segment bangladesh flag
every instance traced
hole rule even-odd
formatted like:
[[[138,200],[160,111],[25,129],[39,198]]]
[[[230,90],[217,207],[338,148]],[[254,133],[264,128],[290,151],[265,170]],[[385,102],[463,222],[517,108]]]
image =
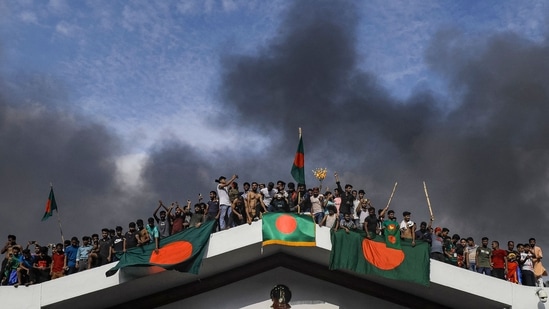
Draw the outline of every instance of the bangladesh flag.
[[[106,272],[106,276],[112,276],[121,268],[127,267],[144,266],[159,266],[167,269],[198,274],[204,253],[211,234],[215,226],[215,220],[205,221],[199,228],[192,227],[183,231],[160,240],[158,253],[154,252],[155,247],[154,243],[139,247],[132,248],[120,256],[120,260],[117,265]]]
[[[383,238],[379,236],[372,240],[366,239],[362,233],[352,232],[348,234],[341,230],[336,232],[332,231],[331,235],[332,247],[330,259],[330,269],[334,270],[339,269],[345,269],[357,272],[363,274],[371,274],[392,279],[411,281],[417,283],[428,286],[430,282],[430,267],[429,246],[427,242],[420,241],[416,240],[416,246],[412,247],[411,242],[405,241],[400,242],[400,249],[397,249],[386,243]]]
[[[399,224],[395,221],[391,220],[384,220],[383,223],[384,230],[383,235],[384,233],[385,240],[387,247],[389,247],[395,249],[401,249],[400,240],[400,228]]]
[[[299,184],[305,184],[304,160],[304,150],[302,138],[301,133],[300,135],[299,142],[297,150],[295,155],[294,160],[291,171],[291,174],[294,180]]]
[[[276,244],[290,246],[316,246],[315,230],[316,226],[311,215],[303,215],[291,213],[264,213],[262,219],[262,223],[263,245],[267,245]]]
[[[51,187],[47,203],[46,202],[45,213],[41,221],[45,221],[46,220],[53,215],[53,210],[57,210],[57,206],[54,195],[53,187]]]

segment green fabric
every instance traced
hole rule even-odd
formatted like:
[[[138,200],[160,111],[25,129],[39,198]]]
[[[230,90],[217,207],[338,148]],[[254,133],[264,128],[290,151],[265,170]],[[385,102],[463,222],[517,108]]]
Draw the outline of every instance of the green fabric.
[[[294,180],[299,184],[305,184],[304,158],[304,150],[302,137],[300,136],[298,147],[295,156],[291,171],[291,174]]]
[[[384,220],[383,223],[384,230],[383,235],[384,233],[385,240],[387,247],[393,248],[396,249],[401,249],[400,239],[400,228],[399,224],[395,221],[391,220]]]
[[[330,269],[334,270],[339,269],[347,269],[358,273],[375,275],[398,280],[404,280],[413,282],[428,286],[430,282],[430,266],[429,247],[428,243],[420,240],[416,240],[416,244],[413,248],[410,240],[401,240],[401,249],[404,254],[404,259],[401,264],[390,270],[383,270],[366,260],[362,246],[365,234],[362,232],[351,232],[348,234],[341,230],[335,232],[332,230],[331,235],[332,247],[330,259]],[[384,242],[383,237],[377,236],[373,241],[378,242],[378,245],[383,246]],[[379,254],[379,258],[383,258],[383,254]]]
[[[150,261],[154,254],[155,244],[153,243],[140,247],[131,248],[125,253],[120,256],[120,260],[117,265],[106,272],[106,276],[112,276],[120,269],[125,267],[148,266],[159,266],[171,270],[176,270],[189,273],[198,274],[204,253],[208,243],[210,236],[214,229],[216,220],[205,221],[199,228],[191,227],[183,231],[162,239],[159,244],[160,251],[165,246],[179,242],[187,242],[192,244],[192,253],[187,259],[171,264],[164,264],[154,263]]]
[[[313,219],[310,215],[305,215],[290,213],[263,213],[262,223],[263,245],[277,244],[291,246],[316,246],[315,230],[316,226]]]
[[[57,210],[57,206],[54,195],[53,188],[51,188],[50,191],[49,197],[47,202],[46,205],[45,213],[41,221],[44,221],[51,217],[53,213],[53,210]]]

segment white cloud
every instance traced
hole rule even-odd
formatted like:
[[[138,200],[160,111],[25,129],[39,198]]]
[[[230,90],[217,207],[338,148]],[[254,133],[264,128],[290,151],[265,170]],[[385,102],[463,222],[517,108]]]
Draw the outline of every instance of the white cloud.
[[[58,14],[62,14],[67,12],[71,9],[65,0],[49,0],[48,5],[48,9],[52,12]]]
[[[198,4],[196,1],[188,0],[182,0],[176,3],[176,8],[178,12],[185,15],[186,14],[194,14],[198,12]]]
[[[207,0],[203,2],[205,3],[204,4],[205,12],[208,13],[212,12],[214,8],[215,3],[214,0]]]
[[[73,37],[77,35],[81,30],[82,29],[78,26],[73,24],[71,24],[65,21],[60,21],[55,27],[56,32],[65,36],[69,37]]]
[[[26,23],[31,23],[36,24],[38,23],[38,19],[35,13],[30,11],[24,11],[19,14],[21,21],[22,21]]]
[[[229,12],[235,11],[238,7],[238,6],[235,1],[231,0],[222,0],[222,6],[224,11]]]
[[[141,152],[137,153],[131,153],[120,157],[116,160],[116,164],[118,173],[118,181],[121,185],[129,190],[138,190],[143,186],[142,180],[140,176],[143,166],[148,157],[145,153]]]

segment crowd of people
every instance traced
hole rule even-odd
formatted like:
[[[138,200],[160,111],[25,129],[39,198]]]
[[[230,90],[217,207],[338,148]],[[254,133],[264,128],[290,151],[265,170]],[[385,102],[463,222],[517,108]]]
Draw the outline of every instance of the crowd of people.
[[[544,286],[542,276],[547,275],[541,262],[543,255],[534,238],[517,245],[512,241],[508,241],[506,250],[500,249],[498,241],[492,241],[490,249],[488,237],[482,238],[481,246],[476,245],[472,237],[462,238],[457,234],[450,237],[448,228],[432,227],[433,217],[428,222],[421,222],[419,226],[411,220],[411,213],[404,210],[402,222],[397,222],[394,211],[386,208],[376,210],[363,190],[354,190],[352,185],[347,184],[342,188],[337,172],[335,176],[336,188],[332,191],[326,191],[321,195],[319,186],[308,189],[302,184],[286,183],[280,180],[274,183],[243,182],[243,189],[238,189],[237,174],[228,179],[222,176],[215,180],[217,188],[209,193],[208,201],[204,201],[201,194],[191,210],[192,201],[188,200],[182,208],[177,201],[167,207],[161,200],[146,224],[140,219],[129,223],[126,233],[120,225],[113,229],[103,228],[100,236],[96,234],[80,238],[74,237],[56,245],[42,246],[34,241],[29,241],[25,248],[18,244],[15,235],[8,235],[8,241],[0,252],[5,255],[0,273],[1,285],[26,286],[51,280],[119,260],[127,249],[154,243],[156,253],[159,248],[159,241],[163,238],[180,232],[191,227],[198,228],[207,220],[216,220],[215,232],[260,220],[264,212],[285,212],[308,213],[319,226],[347,232],[363,231],[369,240],[383,234],[389,225],[398,226],[399,237],[415,246],[416,241],[429,242],[431,258],[460,267],[526,286]],[[29,249],[34,245],[34,253]]]

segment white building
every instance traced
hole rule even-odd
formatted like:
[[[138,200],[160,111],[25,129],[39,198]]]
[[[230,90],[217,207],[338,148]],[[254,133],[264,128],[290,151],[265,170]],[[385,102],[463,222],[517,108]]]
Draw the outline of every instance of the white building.
[[[107,278],[104,273],[115,264],[107,265],[37,285],[16,288],[9,286],[0,287],[1,308],[8,308],[133,308],[270,308],[269,292],[278,283],[288,285],[293,295],[290,303],[294,309],[305,308],[498,308],[539,309],[547,307],[536,294],[537,288],[518,285],[431,260],[431,283],[428,287],[408,282],[388,279],[370,275],[362,275],[349,271],[333,271],[328,269],[331,245],[329,229],[317,228],[317,247],[293,247],[273,245],[262,247],[261,221],[212,234],[199,275],[169,271],[154,267],[122,269],[113,276]]]

